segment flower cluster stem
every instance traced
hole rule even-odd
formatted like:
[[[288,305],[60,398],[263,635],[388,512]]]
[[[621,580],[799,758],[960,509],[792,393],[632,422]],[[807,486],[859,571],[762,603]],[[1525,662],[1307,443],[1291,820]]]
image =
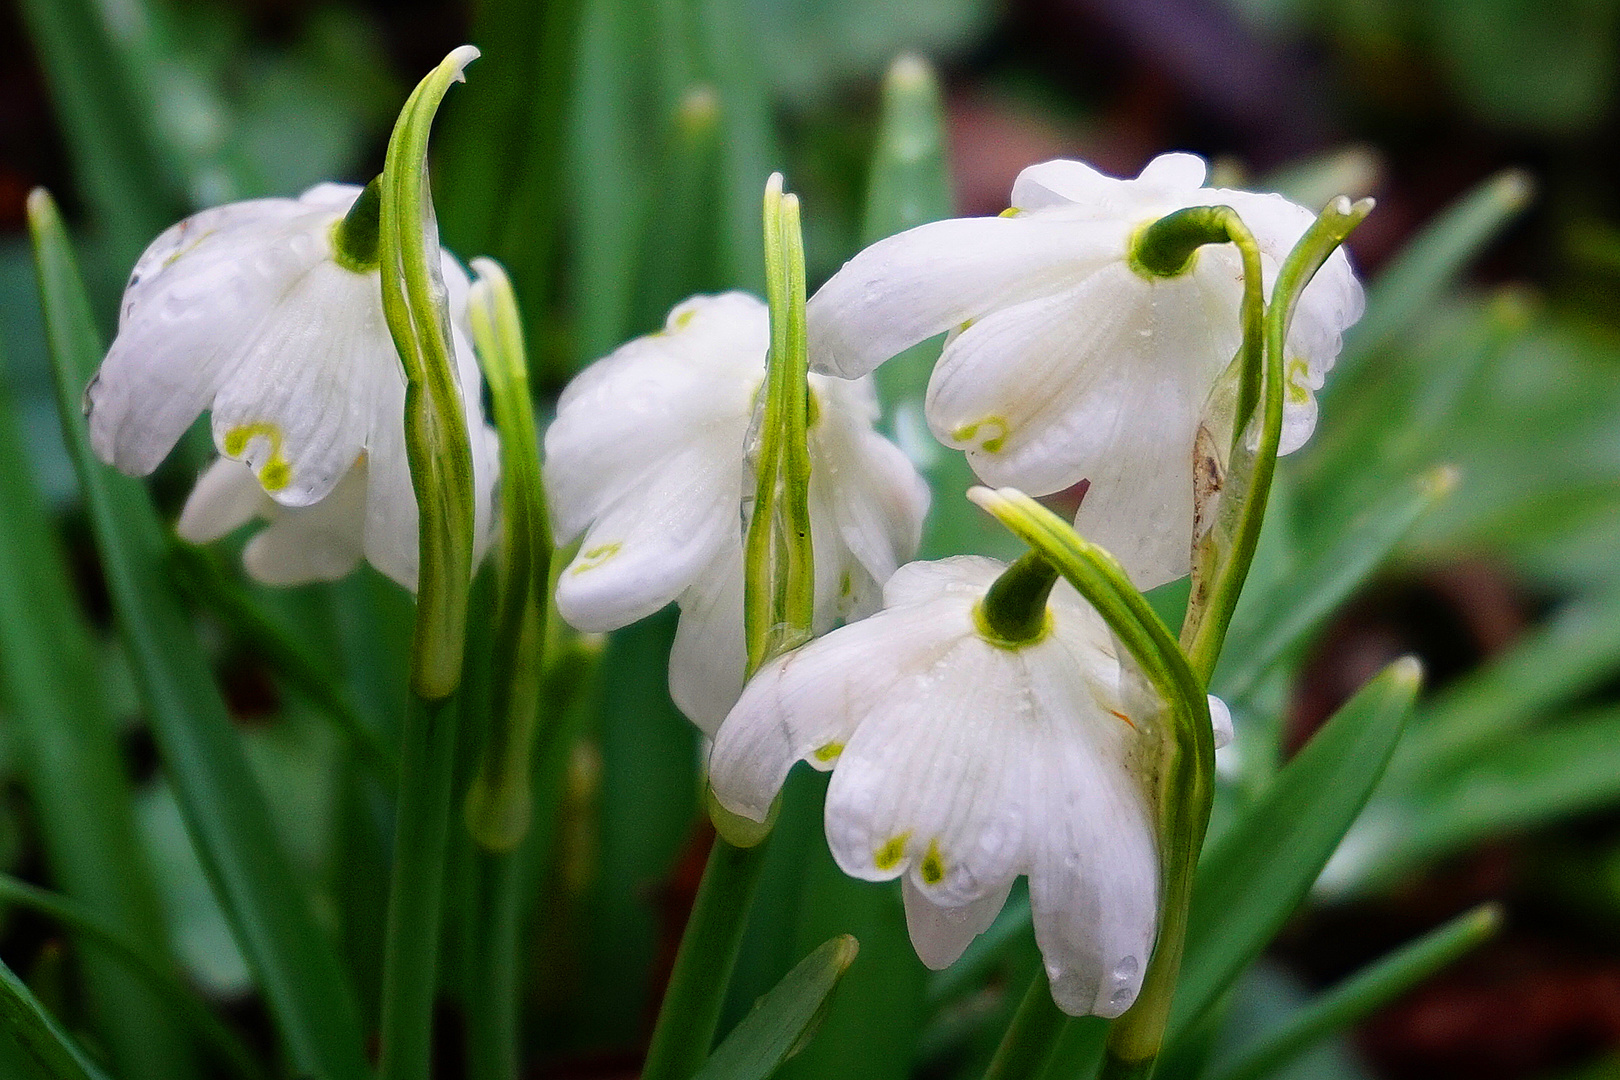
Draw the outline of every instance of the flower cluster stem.
[[[738,955],[749,909],[761,878],[767,844],[742,849],[718,838],[712,846],[690,917],[684,932],[640,1080],[690,1080],[710,1053],[729,979]]]
[[[401,781],[387,922],[382,993],[379,1080],[428,1080],[433,1006],[437,985],[438,952],[459,705],[456,696],[431,700],[412,694],[407,708],[402,734]]]

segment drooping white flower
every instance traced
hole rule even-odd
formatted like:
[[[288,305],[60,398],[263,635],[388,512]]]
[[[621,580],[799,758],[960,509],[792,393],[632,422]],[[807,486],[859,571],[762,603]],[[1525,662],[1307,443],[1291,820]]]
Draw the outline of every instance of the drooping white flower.
[[[1278,195],[1204,187],[1206,164],[1193,154],[1160,155],[1131,181],[1108,177],[1077,161],[1055,160],[1024,169],[1014,186],[1009,215],[937,221],[885,239],[857,254],[808,302],[810,354],[816,369],[855,378],[919,340],[953,331],[928,388],[925,413],[939,440],[966,451],[976,473],[991,486],[1012,485],[1039,496],[1090,480],[1076,523],[1080,531],[1118,556],[1141,589],[1188,573],[1192,525],[1194,439],[1210,390],[1240,347],[1241,263],[1232,245],[1203,247],[1182,276],[1152,279],[1131,269],[1128,249],[1138,228],[1190,205],[1228,205],[1236,209],[1259,243],[1267,296],[1282,260],[1316,216]],[[1346,255],[1334,252],[1300,299],[1287,342],[1283,453],[1303,445],[1315,424],[1315,393],[1335,360],[1343,332],[1360,316],[1364,298]]]
[[[194,541],[215,539],[258,516],[273,520],[244,553],[248,570],[264,581],[287,584],[341,577],[363,557],[388,576],[414,590],[417,574],[417,513],[403,438],[405,376],[384,319],[378,270],[350,265],[335,251],[333,233],[362,190],[350,185],[320,184],[296,199],[268,198],[226,205],[191,216],[156,238],[137,263],[124,295],[118,334],[85,396],[92,444],[99,457],[132,476],[151,473],[204,408],[210,410],[214,442],[222,455],[201,477],[182,514],[180,532]],[[458,370],[473,453],[479,551],[488,537],[498,464],[495,433],[483,420],[478,367],[462,327],[468,284],[463,268],[446,254],[441,267],[450,296]]]
[[[741,691],[744,666],[742,543],[754,487],[747,446],[769,344],[768,308],[751,294],[734,292],[690,298],[672,310],[662,331],[632,341],[587,368],[566,388],[545,439],[547,492],[559,545],[583,536],[578,555],[559,577],[558,612],[581,631],[600,632],[622,627],[677,601],[682,612],[669,664],[671,697],[689,718],[710,734]],[[881,584],[918,547],[928,488],[902,453],[871,429],[878,407],[868,380],[850,381],[811,375],[808,444],[811,461],[810,503],[818,630],[875,608]]]
[[[960,556],[903,566],[884,587],[883,610],[769,662],[756,674],[718,731],[710,757],[710,782],[718,800],[731,811],[762,822],[795,761],[833,772],[825,804],[825,834],[843,871],[865,881],[901,878],[911,941],[925,964],[937,969],[951,964],[999,912],[1016,877],[1027,874],[1036,935],[1057,1004],[1068,1013],[1119,1016],[1136,998],[1156,934],[1159,867],[1149,780],[1162,709],[1097,613],[1061,580],[1050,597],[1048,630],[1036,641],[1012,648],[986,635],[976,609],[1004,566],[992,558]],[[1220,707],[1217,742],[1231,736]]]

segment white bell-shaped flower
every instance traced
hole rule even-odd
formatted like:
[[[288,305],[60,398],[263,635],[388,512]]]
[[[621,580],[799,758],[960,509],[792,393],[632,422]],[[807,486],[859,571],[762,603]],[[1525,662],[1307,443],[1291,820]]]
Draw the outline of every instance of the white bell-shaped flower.
[[[768,663],[755,675],[718,731],[710,755],[710,783],[721,805],[752,820],[763,822],[792,765],[801,760],[832,774],[825,805],[826,836],[839,867],[856,878],[878,881],[900,877],[911,940],[925,965],[947,967],[995,919],[1016,877],[1027,874],[1035,929],[1056,1003],[1069,1014],[1116,1017],[1136,999],[1157,931],[1159,866],[1149,777],[1163,710],[1098,614],[1061,580],[1050,595],[1046,633],[1031,642],[1011,647],[987,633],[978,606],[1005,565],[981,556],[905,565],[885,584],[882,610]],[[1230,738],[1229,722],[1219,708],[1217,742]]]
[[[562,617],[584,632],[602,632],[625,626],[677,601],[682,612],[670,660],[670,694],[686,716],[710,734],[741,692],[744,667],[742,542],[755,487],[747,446],[769,345],[769,310],[751,294],[731,292],[691,298],[672,309],[664,330],[629,342],[582,372],[567,386],[545,439],[547,493],[559,545],[583,536],[578,555],[559,577],[556,600]],[[884,580],[916,550],[928,501],[927,487],[903,453],[871,429],[879,409],[868,380],[810,377],[810,503],[818,630],[874,609]]]
[[[1133,180],[1110,178],[1077,161],[1055,160],[1024,169],[1012,190],[1012,209],[1001,217],[954,219],[928,224],[880,241],[856,255],[811,298],[808,307],[810,353],[815,369],[854,378],[919,340],[952,331],[927,391],[926,414],[939,440],[966,452],[976,473],[991,486],[1011,485],[1039,496],[1091,481],[1075,523],[1082,533],[1116,554],[1139,587],[1148,588],[1188,573],[1192,538],[1194,441],[1210,391],[1240,346],[1241,262],[1232,245],[1205,246],[1180,277],[1148,277],[1130,266],[1131,239],[1141,227],[1181,208],[1228,204],[1238,212],[1259,243],[1267,296],[1281,262],[1316,216],[1279,195],[1205,188],[1206,163],[1190,153],[1160,155]],[[1342,250],[1333,254],[1301,296],[1287,341],[1283,453],[1302,445],[1315,425],[1315,392],[1337,356],[1343,332],[1362,314],[1362,291]]]
[[[341,577],[363,557],[405,587],[415,589],[418,551],[417,511],[404,442],[405,376],[384,318],[378,270],[350,264],[335,248],[334,232],[361,192],[355,185],[321,184],[296,199],[268,198],[225,205],[192,216],[158,236],[138,261],[126,289],[117,336],[85,396],[92,444],[99,457],[132,476],[151,473],[204,408],[210,410],[214,442],[222,455],[201,477],[181,516],[180,533],[193,541],[215,540],[257,516],[273,519],[244,552],[248,571],[266,582],[288,584]],[[480,552],[488,540],[498,462],[496,436],[482,416],[480,374],[463,325],[468,279],[457,261],[445,254],[441,269],[450,295],[457,361],[476,475],[476,526]]]

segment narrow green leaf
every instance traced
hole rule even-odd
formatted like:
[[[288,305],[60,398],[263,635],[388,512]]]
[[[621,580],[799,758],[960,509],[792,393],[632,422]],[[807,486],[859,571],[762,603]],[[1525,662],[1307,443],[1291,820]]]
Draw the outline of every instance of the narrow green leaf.
[[[1278,1071],[1325,1038],[1356,1023],[1494,936],[1503,921],[1500,909],[1492,904],[1474,909],[1384,957],[1324,993],[1294,1014],[1281,1029],[1267,1034],[1258,1044],[1244,1050],[1238,1060],[1216,1072],[1214,1080],[1257,1080]]]
[[[1368,811],[1364,829],[1358,826],[1356,859],[1344,865],[1335,864],[1336,884],[1362,889],[1378,886],[1417,862],[1439,858],[1486,838],[1539,826],[1579,813],[1613,805],[1620,795],[1620,711],[1606,711],[1533,731],[1533,737],[1505,740],[1426,783],[1422,788],[1379,798]]]
[[[1197,873],[1188,925],[1186,958],[1171,1020],[1171,1040],[1188,1031],[1269,943],[1309,890],[1377,784],[1401,733],[1421,679],[1417,661],[1407,658],[1392,664],[1345,705],[1277,777],[1260,799],[1205,853]]]
[[[1415,323],[1464,268],[1507,223],[1528,205],[1534,191],[1529,177],[1516,169],[1496,174],[1454,203],[1404,248],[1398,260],[1383,273],[1368,291],[1366,315],[1351,331],[1337,363],[1338,371],[1323,390],[1323,406],[1336,395],[1345,392],[1346,383],[1354,383],[1362,360],[1392,342]]]
[[[64,557],[48,522],[46,507],[29,474],[28,457],[8,394],[0,381],[0,690],[9,708],[8,726],[36,813],[53,878],[66,893],[87,904],[104,918],[164,951],[168,940],[150,870],[139,847],[129,780],[119,750],[113,720],[97,679],[81,675],[94,670],[93,644],[80,612]],[[131,1080],[175,1080],[195,1071],[167,1009],[94,947],[82,959],[95,1022],[120,1072]],[[63,679],[63,671],[82,674]]]
[[[841,977],[855,959],[859,945],[854,937],[846,935],[830,939],[804,959],[743,1018],[703,1065],[693,1080],[767,1080],[813,1031]]]
[[[82,413],[81,392],[103,355],[63,226],[51,198],[41,189],[29,197],[29,215],[49,346],[56,372],[58,409],[103,564],[114,608],[153,732],[191,835],[238,944],[253,969],[294,1067],[327,1080],[361,1080],[369,1074],[353,997],[274,830],[268,809],[167,573],[168,541],[142,484],[106,469],[92,453]]]
[[[166,168],[155,119],[148,109],[108,22],[105,7],[91,0],[25,0],[20,8],[50,89],[75,168],[76,183],[113,239],[114,257],[120,264],[130,264],[151,239],[183,214],[185,201],[173,176]]]
[[[1519,733],[1546,712],[1597,687],[1613,676],[1620,662],[1620,592],[1573,600],[1543,625],[1483,669],[1451,684],[1420,712],[1391,769],[1391,781],[1405,787],[1421,785],[1423,778],[1446,774],[1457,763],[1480,749]]]
[[[0,1032],[10,1033],[40,1068],[43,1080],[108,1080],[72,1040],[16,974],[5,963],[0,963]]]
[[[1276,588],[1249,588],[1240,602],[1214,685],[1229,704],[1247,697],[1272,665],[1301,648],[1307,640],[1356,590],[1365,584],[1427,511],[1456,488],[1456,472],[1444,467],[1425,475],[1419,481],[1396,488],[1346,524],[1334,543],[1291,571]]]
[[[236,1034],[223,1024],[167,960],[153,954],[143,940],[129,935],[100,916],[87,905],[54,894],[7,875],[0,875],[0,901],[25,907],[49,917],[116,957],[128,972],[169,1005],[245,1080],[267,1080],[268,1073]]]

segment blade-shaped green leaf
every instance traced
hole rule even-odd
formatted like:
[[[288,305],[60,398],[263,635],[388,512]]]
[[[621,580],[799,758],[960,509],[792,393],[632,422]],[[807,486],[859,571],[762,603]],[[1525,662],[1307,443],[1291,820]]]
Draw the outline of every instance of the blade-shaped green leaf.
[[[94,671],[93,644],[80,612],[64,557],[51,530],[44,502],[33,483],[28,458],[8,394],[0,383],[0,691],[9,706],[8,725],[35,809],[52,876],[65,892],[87,904],[108,921],[148,941],[158,950],[167,949],[167,936],[151,874],[139,846],[129,780],[119,751],[113,720],[98,682],[81,674]],[[97,1027],[121,1073],[132,1079],[175,1080],[195,1070],[168,1010],[98,949],[89,949],[84,957],[86,982]]]
[[[64,228],[49,195],[37,190],[29,199],[29,214],[50,349],[56,372],[59,412],[103,564],[112,601],[153,732],[191,835],[244,956],[252,967],[295,1068],[329,1080],[361,1080],[369,1074],[353,995],[275,833],[265,801],[167,572],[165,532],[142,485],[103,466],[94,456],[82,414],[81,395],[102,354]]]
[[[38,1066],[43,1080],[108,1080],[73,1041],[16,974],[5,963],[0,963],[0,1033],[10,1033]]]
[[[1269,942],[1298,905],[1365,804],[1394,750],[1420,682],[1420,668],[1410,657],[1391,665],[1350,700],[1288,765],[1258,801],[1205,854],[1198,871],[1188,923],[1186,955],[1171,1021],[1171,1041],[1197,1021]]]
[[[804,959],[741,1020],[698,1071],[693,1080],[767,1080],[804,1040],[810,1037],[829,997],[858,952],[856,938],[846,935],[829,940]]]
[[[0,900],[35,910],[99,945],[115,956],[132,976],[164,1000],[246,1080],[266,1080],[268,1073],[235,1033],[225,1026],[209,1009],[193,987],[180,977],[170,962],[152,954],[149,946],[106,921],[88,906],[38,888],[8,875],[0,875]]]
[[[1492,937],[1501,925],[1501,911],[1493,904],[1474,909],[1384,957],[1325,992],[1296,1014],[1279,1030],[1269,1033],[1256,1045],[1243,1050],[1237,1060],[1216,1072],[1214,1080],[1258,1080],[1280,1069],[1330,1035],[1356,1023]]]
[[[1348,523],[1335,542],[1286,575],[1275,588],[1256,590],[1253,581],[1239,606],[1215,681],[1215,691],[1230,702],[1247,696],[1271,665],[1303,646],[1308,638],[1358,589],[1368,581],[1427,510],[1455,488],[1455,472],[1443,468],[1392,491]]]

